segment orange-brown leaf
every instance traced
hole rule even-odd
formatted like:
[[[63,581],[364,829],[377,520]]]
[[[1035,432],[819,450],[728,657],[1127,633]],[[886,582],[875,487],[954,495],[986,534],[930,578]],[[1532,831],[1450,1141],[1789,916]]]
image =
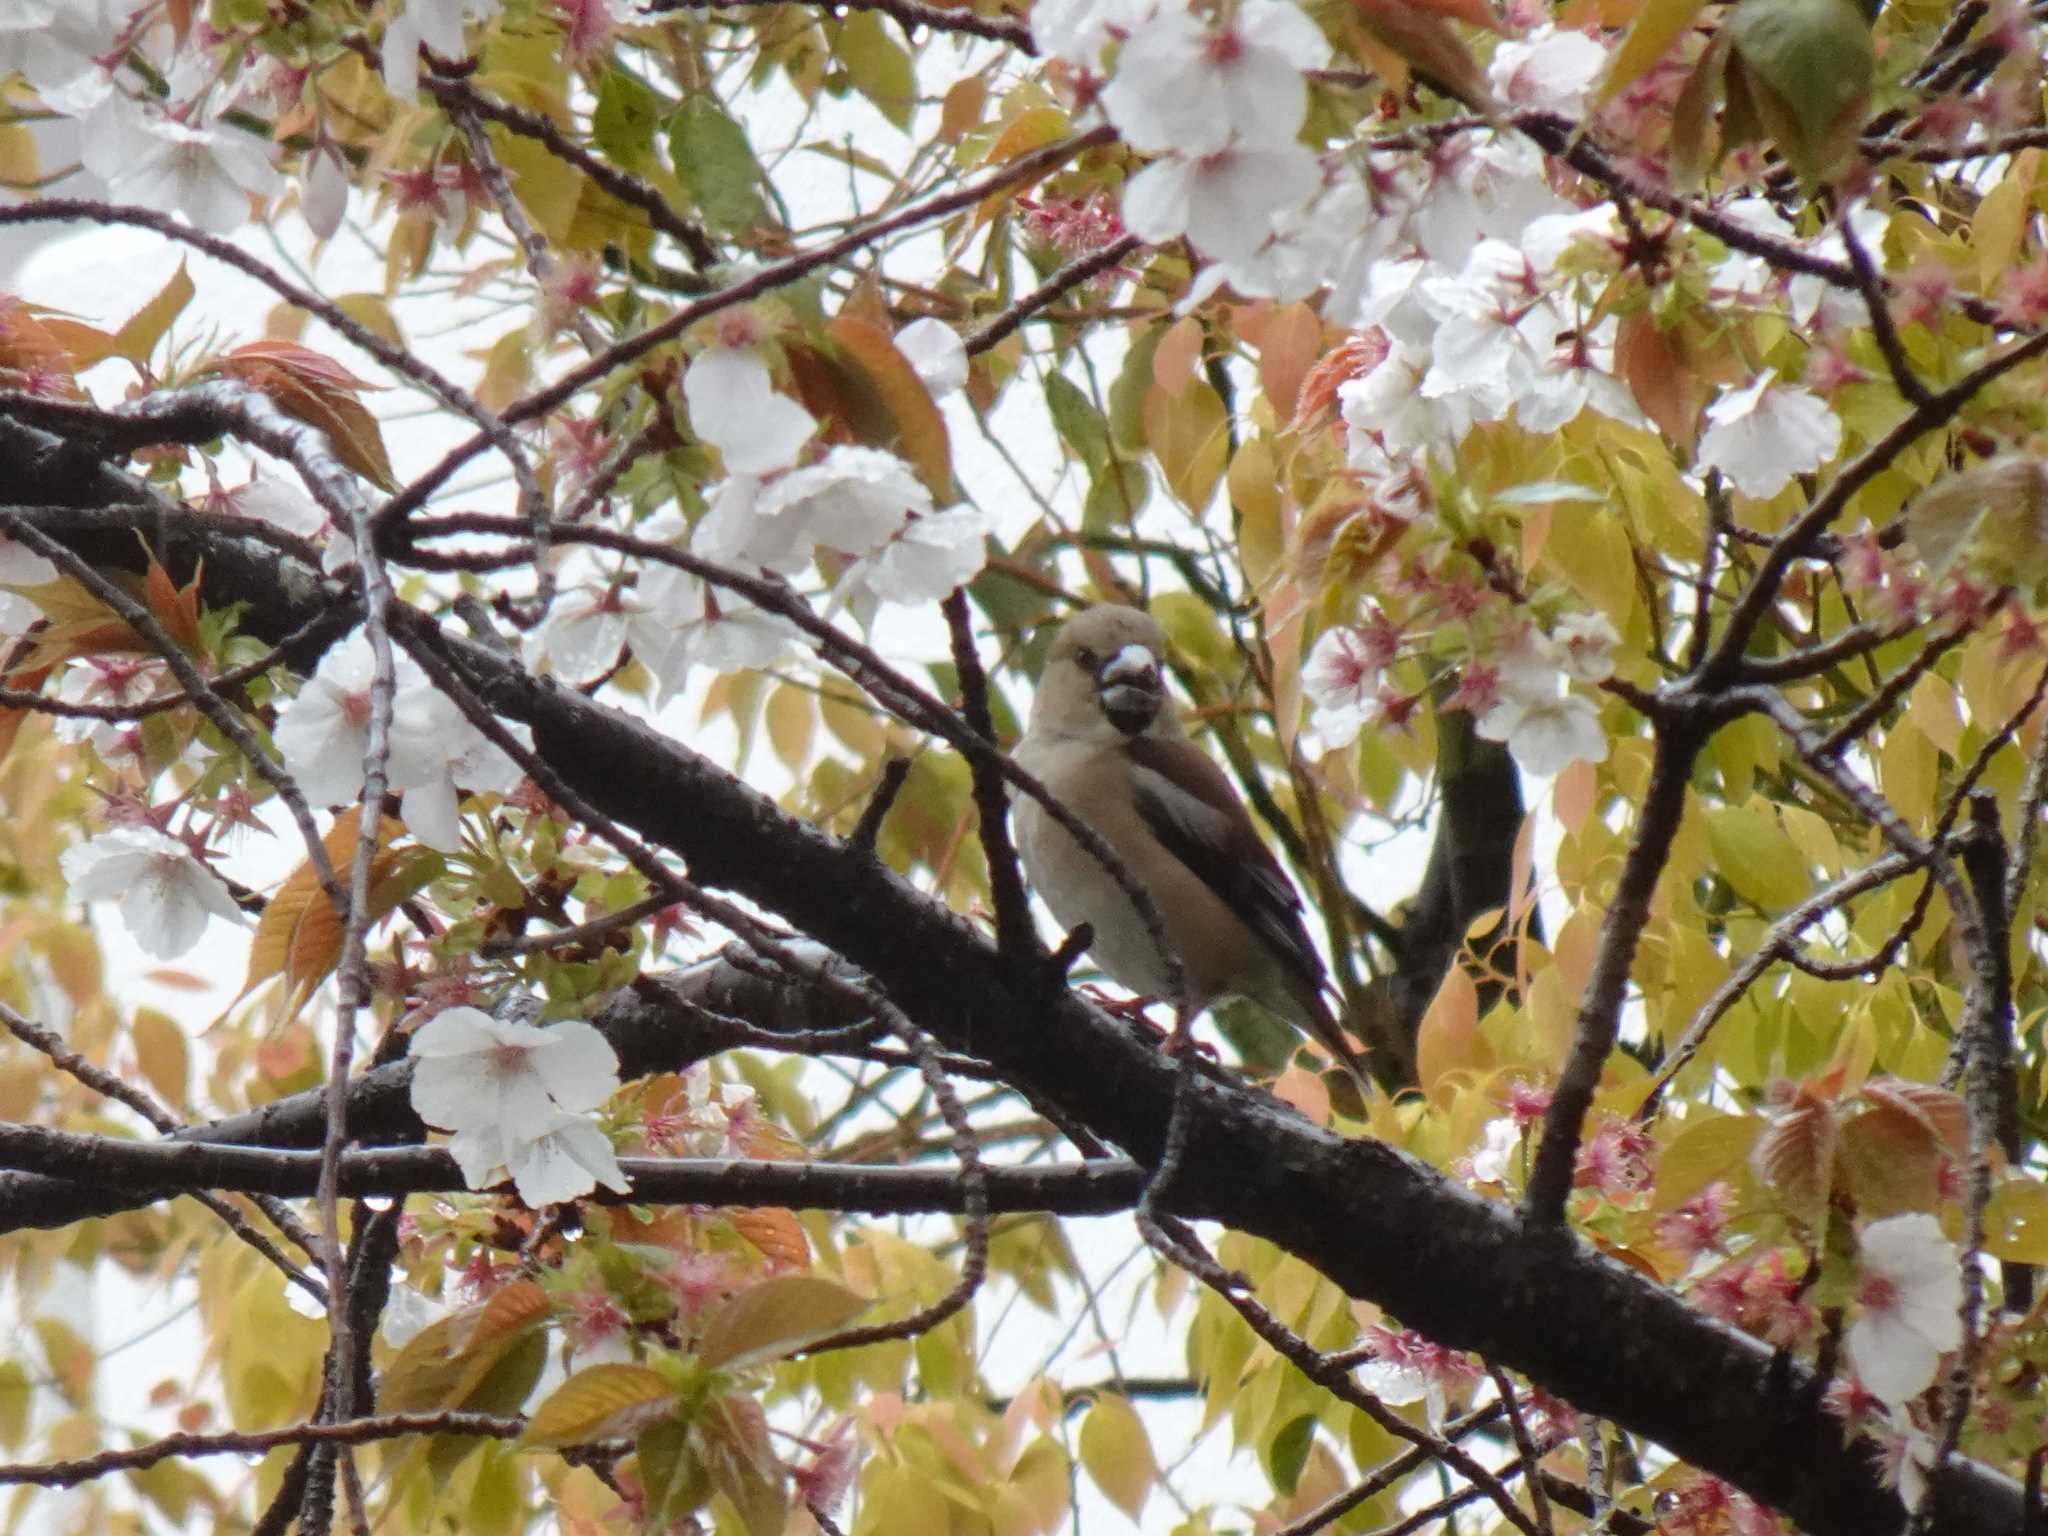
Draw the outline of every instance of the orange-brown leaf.
[[[841,314],[828,324],[825,332],[849,368],[855,388],[840,393],[847,426],[856,441],[897,453],[909,463],[940,505],[952,501],[954,494],[949,438],[945,422],[923,381],[886,332],[872,323]]]
[[[781,1208],[735,1208],[728,1213],[734,1229],[774,1264],[784,1269],[807,1270],[811,1265],[811,1252],[807,1237],[798,1219],[792,1211]]]

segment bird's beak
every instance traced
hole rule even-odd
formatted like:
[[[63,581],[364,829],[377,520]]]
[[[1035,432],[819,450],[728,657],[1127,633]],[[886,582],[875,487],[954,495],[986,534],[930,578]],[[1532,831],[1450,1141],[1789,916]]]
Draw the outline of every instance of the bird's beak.
[[[1159,661],[1145,645],[1129,644],[1107,660],[1097,674],[1098,693],[1105,716],[1125,735],[1136,735],[1150,725],[1157,716],[1165,699]]]

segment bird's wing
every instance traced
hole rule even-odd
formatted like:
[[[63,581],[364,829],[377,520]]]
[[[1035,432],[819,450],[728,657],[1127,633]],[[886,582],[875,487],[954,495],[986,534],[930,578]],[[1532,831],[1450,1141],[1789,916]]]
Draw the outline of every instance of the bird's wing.
[[[1123,745],[1132,765],[1131,779],[1137,811],[1153,835],[1315,990],[1323,985],[1324,969],[1304,926],[1302,904],[1295,888],[1253,826],[1228,778],[1198,747],[1184,738],[1146,735],[1132,738]]]

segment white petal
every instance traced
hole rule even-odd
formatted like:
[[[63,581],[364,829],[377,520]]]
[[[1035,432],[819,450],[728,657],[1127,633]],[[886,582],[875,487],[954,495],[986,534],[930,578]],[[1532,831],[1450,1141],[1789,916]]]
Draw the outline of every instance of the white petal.
[[[533,1067],[556,1104],[568,1111],[589,1110],[604,1102],[619,1086],[617,1053],[597,1028],[581,1020],[564,1020],[542,1030],[543,1041],[533,1049]]]
[[[600,1182],[622,1194],[631,1190],[608,1139],[594,1123],[578,1115],[560,1114],[544,1122],[541,1134],[514,1148],[509,1163],[521,1201],[537,1208],[586,1195]]]
[[[935,317],[924,317],[910,323],[896,334],[895,343],[898,350],[911,364],[935,400],[960,389],[967,380],[969,364],[962,339],[953,328]]]
[[[1934,1344],[1913,1328],[1888,1315],[1865,1313],[1850,1326],[1846,1339],[1848,1355],[1862,1384],[1883,1402],[1894,1405],[1910,1401],[1933,1383],[1940,1355]]]

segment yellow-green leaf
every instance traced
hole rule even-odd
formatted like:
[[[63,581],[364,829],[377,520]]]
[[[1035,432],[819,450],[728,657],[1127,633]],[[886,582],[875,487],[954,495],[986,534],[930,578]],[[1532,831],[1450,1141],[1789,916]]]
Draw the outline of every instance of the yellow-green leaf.
[[[114,336],[111,352],[142,367],[158,342],[195,294],[197,288],[187,274],[185,263],[181,260],[177,271],[161,290],[126,322]]]
[[[834,1281],[811,1275],[774,1276],[731,1297],[707,1315],[698,1343],[697,1356],[706,1367],[742,1368],[785,1355],[806,1343],[838,1330],[870,1305],[868,1300]]]
[[[1127,1398],[1114,1394],[1104,1394],[1096,1399],[1083,1421],[1078,1436],[1078,1456],[1083,1467],[1105,1496],[1133,1521],[1138,1520],[1158,1475],[1157,1463],[1143,1421]]]
[[[630,1435],[656,1410],[665,1410],[675,1405],[676,1390],[664,1375],[645,1367],[624,1363],[603,1363],[580,1370],[535,1408],[522,1438],[529,1444],[556,1447]]]

